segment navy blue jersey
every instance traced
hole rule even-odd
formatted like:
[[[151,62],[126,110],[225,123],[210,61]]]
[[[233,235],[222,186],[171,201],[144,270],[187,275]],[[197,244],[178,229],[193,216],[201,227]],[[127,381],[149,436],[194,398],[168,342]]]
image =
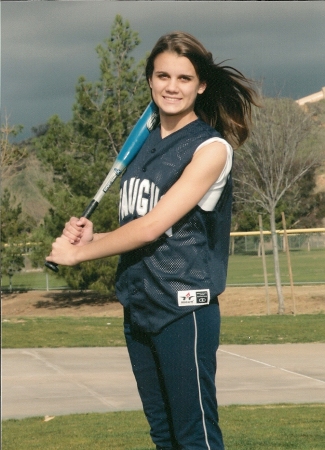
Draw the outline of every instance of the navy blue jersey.
[[[143,247],[120,255],[116,281],[116,291],[119,301],[130,310],[132,324],[146,331],[156,333],[173,321],[200,307],[208,307],[225,288],[229,248],[229,239],[231,219],[232,187],[230,175],[220,199],[212,211],[204,211],[197,205],[173,226],[170,234],[164,233],[158,240]],[[159,200],[179,178],[191,160],[195,151],[200,144],[213,137],[221,137],[218,132],[201,120],[198,119],[162,140],[159,127],[152,132],[136,157],[128,167],[121,180],[120,203],[120,224],[123,225],[149,212]]]

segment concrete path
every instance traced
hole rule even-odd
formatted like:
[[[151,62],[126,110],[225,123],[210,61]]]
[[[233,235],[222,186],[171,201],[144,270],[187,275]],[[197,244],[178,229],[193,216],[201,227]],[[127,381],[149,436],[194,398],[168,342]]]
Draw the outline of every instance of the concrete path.
[[[125,347],[116,348],[2,349],[2,419],[30,417],[47,415],[51,416],[75,413],[101,412],[142,409]],[[217,379],[218,399],[219,405],[240,404],[304,403],[325,403],[325,344],[306,344],[252,345],[243,346],[223,345],[218,351],[218,368]]]

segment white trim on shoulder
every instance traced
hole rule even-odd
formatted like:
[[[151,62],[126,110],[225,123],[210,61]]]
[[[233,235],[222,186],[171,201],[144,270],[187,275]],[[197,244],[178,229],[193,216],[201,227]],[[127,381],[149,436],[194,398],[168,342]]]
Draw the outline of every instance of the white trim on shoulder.
[[[206,211],[212,211],[217,203],[221,195],[232,167],[233,154],[233,150],[231,146],[227,141],[223,139],[218,137],[214,137],[207,140],[202,143],[196,150],[197,151],[203,147],[210,144],[214,142],[220,142],[224,144],[226,148],[227,152],[227,157],[225,165],[219,177],[200,201],[198,205],[202,209]]]
[[[232,167],[233,154],[233,150],[230,144],[225,140],[216,136],[205,141],[199,145],[195,152],[207,145],[214,142],[219,142],[223,143],[226,147],[227,151],[227,157],[225,165],[219,177],[200,201],[198,205],[202,210],[207,211],[212,211],[217,203],[221,195]],[[168,237],[171,237],[173,234],[172,227],[165,232]]]

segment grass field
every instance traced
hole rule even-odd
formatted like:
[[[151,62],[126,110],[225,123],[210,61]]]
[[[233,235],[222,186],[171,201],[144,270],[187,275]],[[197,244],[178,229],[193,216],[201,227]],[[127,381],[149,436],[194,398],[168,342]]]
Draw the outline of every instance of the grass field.
[[[308,251],[291,251],[290,256],[294,283],[320,283],[325,282],[325,249]],[[264,284],[264,280],[262,263],[262,259],[255,255],[239,255],[230,255],[227,283],[229,285]],[[282,252],[279,256],[280,261],[281,279],[282,283],[290,283],[286,254]],[[268,279],[269,283],[275,283],[273,261],[273,255],[266,255],[266,260]]]
[[[325,283],[325,249],[315,249],[311,251],[291,251],[291,260],[294,283]],[[262,259],[255,255],[230,255],[227,285],[241,285],[264,284],[264,280],[262,264]],[[47,282],[45,273],[41,272],[22,272],[14,275],[12,281],[13,289],[37,289],[46,290]],[[66,287],[65,281],[49,271],[48,272],[48,284],[50,289],[56,289]],[[280,263],[282,282],[286,284],[290,282],[288,271],[286,255],[280,252]],[[273,255],[266,255],[268,278],[268,283],[274,283]],[[8,289],[9,285],[9,279],[5,274],[2,279],[2,289]]]
[[[68,317],[40,318],[21,317],[4,320],[2,324],[2,348],[73,347],[90,347],[125,346],[123,332],[123,319],[119,318],[95,317],[84,317],[74,318]],[[221,328],[221,344],[267,344],[290,343],[325,342],[324,314],[317,315],[277,316],[249,316],[223,317]]]
[[[46,423],[43,418],[31,418],[20,420],[7,420],[2,422],[2,449],[7,450],[90,450],[154,450],[149,433],[148,425],[141,411],[133,411],[99,414],[90,414],[63,416],[56,417]],[[321,404],[307,405],[287,405],[249,406],[228,406],[219,408],[221,426],[227,450],[319,450],[324,449],[325,435],[325,405]]]
[[[48,285],[49,289],[59,289],[67,287],[67,285],[64,279],[59,277],[50,271],[46,274],[45,272],[38,272],[22,272],[14,274],[12,278],[12,285],[13,289],[18,290],[18,289],[29,290],[35,289],[38,290],[46,290]],[[2,288],[8,291],[9,287],[9,277],[6,275],[2,275]]]

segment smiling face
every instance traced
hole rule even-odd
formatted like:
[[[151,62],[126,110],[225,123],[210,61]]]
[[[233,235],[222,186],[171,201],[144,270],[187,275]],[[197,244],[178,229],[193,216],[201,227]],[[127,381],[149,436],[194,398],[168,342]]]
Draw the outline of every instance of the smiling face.
[[[204,92],[206,85],[200,81],[193,65],[187,57],[180,56],[176,53],[167,51],[159,54],[154,61],[154,68],[152,76],[149,80],[149,84],[152,91],[152,97],[159,109],[161,121],[165,118],[182,120],[182,126],[196,119],[196,115],[194,111],[194,106],[197,95]]]

